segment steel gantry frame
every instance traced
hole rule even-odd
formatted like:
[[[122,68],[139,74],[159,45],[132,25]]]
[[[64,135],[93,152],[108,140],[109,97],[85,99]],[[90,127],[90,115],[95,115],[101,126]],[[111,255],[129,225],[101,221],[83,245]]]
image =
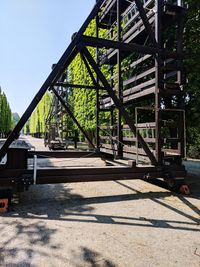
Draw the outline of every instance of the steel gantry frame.
[[[184,156],[184,116],[183,93],[184,80],[183,67],[184,41],[183,43],[185,9],[183,1],[169,0],[98,0],[81,28],[73,37],[72,41],[39,90],[16,126],[0,149],[0,160],[7,154],[7,163],[0,166],[0,186],[12,186],[20,190],[32,184],[113,180],[128,179],[148,179],[162,178],[174,187],[184,182],[186,172],[181,160]],[[92,155],[78,151],[52,152],[19,150],[9,148],[13,141],[18,138],[21,130],[44,95],[48,90],[52,92],[65,110],[94,149]],[[59,92],[58,87],[71,88],[84,88],[90,90],[96,90],[96,143],[91,140],[72,112],[69,105]],[[128,166],[107,166],[100,168],[89,168],[45,169],[37,170],[37,180],[33,170],[27,169],[27,159],[35,156],[40,157],[46,156],[51,157],[69,157],[78,158],[83,156],[94,157],[130,159]],[[84,84],[80,85],[71,83],[62,77],[73,60],[79,52],[94,85]],[[96,37],[86,36],[85,31],[92,20],[96,20]],[[108,112],[111,120],[105,125],[100,125],[100,112]],[[105,76],[101,66],[107,66],[110,74]],[[143,110],[143,116],[135,117],[137,108]],[[96,48],[96,59],[90,52],[89,47]],[[106,33],[100,38],[102,29]],[[127,131],[131,137],[127,135]]]

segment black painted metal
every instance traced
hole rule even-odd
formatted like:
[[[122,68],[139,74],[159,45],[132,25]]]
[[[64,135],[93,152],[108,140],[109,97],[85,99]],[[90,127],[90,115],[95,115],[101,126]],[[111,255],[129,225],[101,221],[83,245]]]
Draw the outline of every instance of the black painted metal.
[[[83,61],[90,76],[92,80],[96,87],[98,87],[97,81],[96,80],[88,63],[86,59],[85,58],[84,54],[81,52],[80,51],[81,57]]]
[[[102,154],[95,151],[89,151],[91,152],[85,151],[29,151],[28,154],[28,158],[33,158],[35,154],[39,158],[87,158],[100,157]]]
[[[145,26],[147,34],[148,34],[154,46],[157,47],[158,45],[158,43],[152,30],[152,28],[147,17],[144,9],[143,6],[142,2],[139,0],[135,0],[135,2],[139,11],[141,17]],[[158,0],[157,3],[159,2]]]
[[[82,85],[76,84],[64,83],[58,82],[54,85],[57,86],[59,86],[68,88],[72,88],[87,89],[100,89],[104,90],[104,87],[99,86],[95,85]]]
[[[122,71],[122,58],[120,49],[118,49],[117,55],[118,67],[117,65],[118,79],[118,97],[122,104],[123,102],[123,90]],[[122,123],[122,116],[120,111],[118,109],[118,124],[117,128],[118,134],[117,132],[118,138],[118,146],[117,157],[119,158],[123,158],[123,135],[122,128],[123,130]],[[117,0],[117,41],[120,42],[121,42],[121,0]]]
[[[79,182],[106,181],[115,180],[139,179],[152,180],[156,178],[165,177],[169,173],[169,169],[162,169],[154,167],[122,167],[110,166],[112,167],[92,168],[83,168],[85,167],[62,169],[37,169],[37,177],[36,184],[64,183]],[[33,184],[33,170],[20,169],[6,170],[6,169],[1,171],[0,176],[0,184],[3,186],[8,186],[12,185],[15,186],[21,183],[24,183],[26,177],[26,182]],[[177,173],[178,177],[184,177],[185,173],[184,169],[178,168]]]
[[[131,167],[79,168],[37,170],[37,184],[48,183],[94,181],[100,181],[124,179],[171,178],[182,178],[186,175],[184,166],[180,163],[184,153],[184,113],[180,109],[184,108],[182,98],[184,82],[183,71],[183,54],[184,8],[173,5],[162,0],[146,1],[135,0],[137,9],[128,22],[135,24],[124,34],[122,23],[122,17],[128,10],[128,0],[116,0],[110,1],[111,5],[104,9],[107,0],[99,0],[77,34],[75,34],[72,41],[36,95],[0,151],[0,159],[8,152],[8,148],[14,139],[18,138],[19,133],[46,91],[50,88],[94,149],[93,153],[83,152],[31,152],[27,153],[22,151],[22,165],[10,166],[11,162],[17,161],[17,152],[11,155],[6,166],[0,166],[0,186],[7,185],[15,186],[19,184],[26,186],[33,182],[33,170],[26,169],[27,159],[34,156],[62,158],[73,157],[99,157],[113,156],[117,150],[117,156],[121,158],[138,154],[141,159],[148,158],[154,167]],[[67,103],[53,86],[62,87],[96,90],[96,147],[92,142],[71,111]],[[79,52],[94,85],[81,85],[64,82],[60,78],[66,71],[68,66]],[[142,100],[149,101],[151,107],[145,105],[144,110],[155,111],[155,121],[147,122],[141,122],[136,126],[126,110],[126,106],[134,104],[133,100],[141,107]],[[100,112],[110,111],[110,124],[104,130],[110,129],[111,136],[101,136],[99,122]],[[124,80],[123,75],[126,68],[134,69],[144,63],[149,67]],[[85,31],[90,22],[96,17],[96,37],[84,36]],[[164,33],[167,27],[175,27],[177,35],[173,36],[176,46],[172,44],[173,40],[168,39],[164,40]],[[100,70],[102,64],[107,64],[110,69],[111,76],[109,81]],[[134,53],[140,56],[124,68],[122,61]],[[110,38],[99,38],[99,31],[102,27],[112,33]],[[172,104],[172,99],[177,99],[177,123],[173,115],[169,116],[169,112],[176,111]],[[123,138],[123,129],[130,129],[136,137]],[[162,130],[165,126],[172,135],[166,138],[162,137]],[[96,47],[96,61],[92,56],[87,47]],[[151,132],[150,136],[142,137],[139,131],[146,129]],[[152,12],[156,11],[153,15],[149,13],[149,9],[145,7],[146,3],[151,3]],[[105,51],[104,60],[102,60],[99,52],[103,47]],[[138,141],[140,146],[136,152],[136,146],[131,146],[132,142]],[[110,140],[110,144],[103,147],[101,140]],[[171,143],[169,150],[163,143]],[[128,125],[122,125],[122,116]],[[117,108],[117,123],[114,117]],[[101,90],[108,94],[104,98]],[[170,120],[165,119],[167,111]],[[117,78],[117,86],[113,81]],[[117,73],[113,72],[116,66]],[[146,41],[150,40],[150,45]]]
[[[65,101],[59,94],[54,87],[51,87],[51,89],[58,99],[62,105],[65,109],[68,114],[73,120],[75,124],[76,124],[79,129],[83,134],[91,146],[95,149],[95,146],[89,137],[86,132],[79,123],[71,111],[68,105]]]
[[[98,149],[100,146],[100,131],[99,127],[100,117],[99,119],[100,113],[100,102],[99,104],[100,97],[99,99],[100,93],[99,88],[97,88],[96,93],[96,113],[95,111],[96,119],[96,132],[95,130],[96,138],[96,145]],[[98,39],[99,35],[99,18],[98,14],[97,14],[95,22],[96,30],[96,36]],[[98,67],[99,65],[99,50],[100,49],[96,48],[96,60]],[[97,74],[96,77],[96,84],[99,85],[99,79]],[[86,59],[86,63],[87,65],[87,61]]]
[[[162,79],[162,70],[161,72],[162,60],[160,52],[155,60],[156,74],[155,73],[156,78],[156,82],[155,87],[156,85],[155,92],[155,106],[156,110],[155,111],[156,131],[156,156],[159,163],[160,165],[162,160],[161,141],[162,143],[161,136],[161,111],[160,113],[161,107],[161,90],[163,90]],[[155,5],[156,12],[155,19],[155,32],[156,40],[159,49],[162,49],[162,39],[161,35],[162,27],[162,14],[163,0],[159,0]]]
[[[136,128],[125,109],[125,108],[121,102],[118,98],[113,90],[108,83],[105,77],[101,71],[98,67],[87,48],[84,48],[83,51],[88,60],[90,64],[93,68],[104,86],[106,88],[109,95],[112,99],[114,101],[115,105],[120,111],[126,122],[129,126],[133,133],[136,135]],[[140,134],[138,134],[138,139],[142,147],[150,159],[153,165],[157,165],[157,161],[144,140]]]
[[[178,58],[183,56],[184,55],[180,54],[174,52],[168,51],[165,49],[160,49],[156,47],[152,47],[133,43],[128,43],[110,40],[105,39],[101,38],[97,38],[83,35],[81,38],[81,45],[89,46],[93,47],[97,47],[101,48],[103,47],[108,48],[119,49],[122,51],[131,53],[132,52],[137,51],[144,54],[155,55],[160,52],[164,58],[165,57]]]
[[[6,141],[0,150],[0,160],[4,157],[7,152],[8,148],[13,141],[19,137],[19,134],[25,124],[29,118],[31,114],[43,96],[50,86],[54,86],[58,79],[59,79],[63,72],[73,59],[77,53],[76,45],[85,31],[87,27],[91,21],[96,15],[98,13],[99,9],[103,2],[103,0],[99,0],[96,4],[84,23],[80,29],[77,33],[65,52],[64,53],[61,58],[55,66],[50,74],[36,95],[27,109],[22,116],[20,120],[14,129],[11,133]]]

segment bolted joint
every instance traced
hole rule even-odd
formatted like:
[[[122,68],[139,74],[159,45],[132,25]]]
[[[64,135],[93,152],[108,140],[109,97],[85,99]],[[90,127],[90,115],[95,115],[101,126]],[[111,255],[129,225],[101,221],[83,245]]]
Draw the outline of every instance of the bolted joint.
[[[25,176],[21,179],[21,183],[26,191],[28,190],[31,185],[32,185],[34,181],[33,182],[33,177],[29,176]]]
[[[148,180],[152,179],[151,178],[150,173],[146,173],[143,177],[143,179]]]

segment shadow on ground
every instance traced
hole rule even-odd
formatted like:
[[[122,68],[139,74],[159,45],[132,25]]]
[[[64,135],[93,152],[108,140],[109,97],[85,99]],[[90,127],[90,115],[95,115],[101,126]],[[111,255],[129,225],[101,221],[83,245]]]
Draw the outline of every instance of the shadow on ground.
[[[191,197],[200,199],[200,175],[196,175],[188,173],[186,180],[186,182],[189,186],[191,193]]]
[[[77,251],[72,250],[71,252],[73,260],[74,258],[73,266],[80,267],[86,266],[91,267],[116,267],[116,265],[110,260],[104,258],[100,253],[86,247],[81,246],[78,251]],[[82,263],[79,263],[80,262]]]
[[[54,244],[51,240],[52,235],[56,234],[56,229],[51,229],[46,227],[44,222],[40,221],[34,222],[30,224],[19,223],[18,221],[8,222],[9,227],[8,228],[13,230],[1,234],[0,251],[0,266],[8,267],[23,266],[32,266],[30,267],[36,266],[29,263],[36,254],[40,257],[41,256],[48,257],[49,255],[41,251],[40,247],[48,247],[54,250],[59,249],[59,245]],[[0,223],[1,227],[5,230],[8,230],[5,224]],[[18,240],[18,244],[16,244],[16,240]]]
[[[1,226],[4,230],[1,236],[0,249],[0,266],[27,266],[34,267],[40,265],[31,265],[32,260],[35,256],[47,258],[51,256],[48,251],[52,251],[56,256],[56,251],[59,251],[62,245],[52,242],[52,238],[57,234],[58,228],[51,227],[47,226],[47,221],[73,222],[112,225],[148,228],[154,228],[200,232],[198,225],[200,224],[200,212],[198,208],[191,200],[194,198],[199,200],[199,191],[188,197],[167,191],[157,192],[147,192],[143,193],[133,187],[135,185],[122,181],[114,181],[120,187],[124,187],[130,190],[130,194],[126,194],[107,196],[87,197],[83,197],[83,195],[74,193],[70,184],[63,186],[62,184],[54,185],[44,185],[37,187],[32,187],[30,191],[22,195],[20,203],[13,206],[11,211],[3,215],[4,221],[0,223]],[[140,199],[148,199],[165,208],[181,216],[182,219],[174,220],[165,219],[165,215],[160,219],[151,218],[151,215],[147,217],[124,216],[120,215],[120,208],[118,215],[109,214],[110,209],[104,214],[95,213],[96,204],[111,203],[115,203],[129,201],[138,200]],[[115,267],[114,263],[104,257],[99,253],[90,248],[84,247],[80,247],[75,251],[70,251],[75,261],[77,258],[79,262],[70,262],[70,266],[74,266],[78,267],[85,266],[97,267],[101,266],[108,267]],[[182,208],[166,201],[167,197],[172,197],[182,203]],[[65,265],[67,259],[60,257],[61,264]],[[14,263],[17,257],[24,259],[20,262]],[[14,242],[21,240],[20,245]],[[50,250],[42,250],[43,246]]]
[[[167,191],[163,192],[151,192],[143,193],[126,184],[125,182],[117,181],[116,182],[119,186],[126,187],[134,193],[120,195],[108,196],[86,197],[85,199],[82,195],[73,193],[71,188],[64,188],[63,185],[49,186],[40,186],[39,190],[35,190],[34,194],[30,194],[30,198],[22,198],[21,203],[14,206],[12,211],[11,211],[3,216],[6,217],[38,219],[42,218],[43,221],[48,220],[55,220],[87,223],[104,224],[110,224],[134,226],[165,228],[190,231],[200,231],[200,230],[195,227],[200,223],[200,212],[197,206],[196,206],[191,202],[191,198]],[[93,205],[107,203],[121,202],[128,201],[137,200],[140,199],[149,199],[157,204],[162,206],[184,217],[186,220],[181,221],[164,219],[154,219],[150,217],[146,218],[142,217],[134,217],[116,216],[105,214],[104,215],[95,213],[95,209]],[[173,196],[178,200],[191,209],[193,216],[191,213],[179,208],[172,204],[165,201],[165,198],[169,197]],[[55,197],[48,198],[48,192],[44,199],[45,192],[54,190]]]
[[[47,226],[44,216],[45,216],[49,219],[60,219],[65,212],[66,205],[68,206],[68,203],[74,203],[68,207],[67,211],[82,213],[83,212],[90,212],[94,208],[85,206],[85,203],[81,203],[82,196],[78,194],[72,193],[72,189],[64,187],[61,183],[57,185],[45,185],[38,187],[32,187],[29,191],[22,194],[19,204],[13,204],[11,211],[3,215],[4,220],[0,221],[0,225],[3,230],[1,235],[0,246],[0,266],[9,267],[13,267],[17,266],[30,267],[40,266],[39,261],[37,265],[30,264],[35,256],[47,258],[51,256],[48,252],[48,248],[55,254],[60,248],[60,244],[56,244],[52,241],[52,237],[57,234],[57,229],[52,227]],[[66,259],[59,256],[62,266],[66,265]],[[10,221],[9,218],[14,218],[15,220]],[[27,220],[27,219],[38,219],[36,220]],[[22,261],[17,261],[17,259],[22,259]],[[45,250],[42,250],[45,246]]]

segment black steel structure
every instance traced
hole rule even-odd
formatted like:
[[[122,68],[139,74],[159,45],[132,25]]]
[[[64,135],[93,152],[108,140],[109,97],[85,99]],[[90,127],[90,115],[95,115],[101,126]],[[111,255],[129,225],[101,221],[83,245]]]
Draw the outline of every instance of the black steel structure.
[[[0,166],[0,186],[11,186],[21,190],[32,184],[60,183],[67,182],[98,181],[129,179],[151,179],[162,178],[172,188],[177,188],[184,183],[186,172],[182,162],[185,151],[185,132],[183,91],[185,79],[183,64],[184,48],[184,22],[186,10],[183,0],[98,0],[88,17],[80,29],[73,37],[72,41],[38,92],[14,129],[0,150],[0,160],[7,154],[7,163]],[[30,151],[23,149],[19,152],[9,147],[14,140],[18,138],[21,130],[35,108],[47,90],[52,91],[64,109],[72,119],[94,149],[93,154],[87,156],[87,152],[73,151],[58,152]],[[71,88],[84,88],[90,90],[96,90],[96,140],[95,145],[91,140],[71,111],[70,106],[60,92],[62,87]],[[35,156],[40,157],[44,156],[53,157],[71,157],[94,156],[106,158],[131,160],[127,166],[107,166],[100,168],[88,168],[48,169],[36,170],[27,168],[27,159]],[[84,85],[70,84],[65,75],[68,67],[79,52],[94,85],[82,84]],[[96,20],[96,37],[86,36],[85,31],[92,20]],[[109,114],[106,125],[100,125],[101,113]],[[96,58],[90,53],[89,47],[96,48]],[[108,69],[105,76],[103,69]],[[19,165],[19,155],[21,155],[21,160]]]

